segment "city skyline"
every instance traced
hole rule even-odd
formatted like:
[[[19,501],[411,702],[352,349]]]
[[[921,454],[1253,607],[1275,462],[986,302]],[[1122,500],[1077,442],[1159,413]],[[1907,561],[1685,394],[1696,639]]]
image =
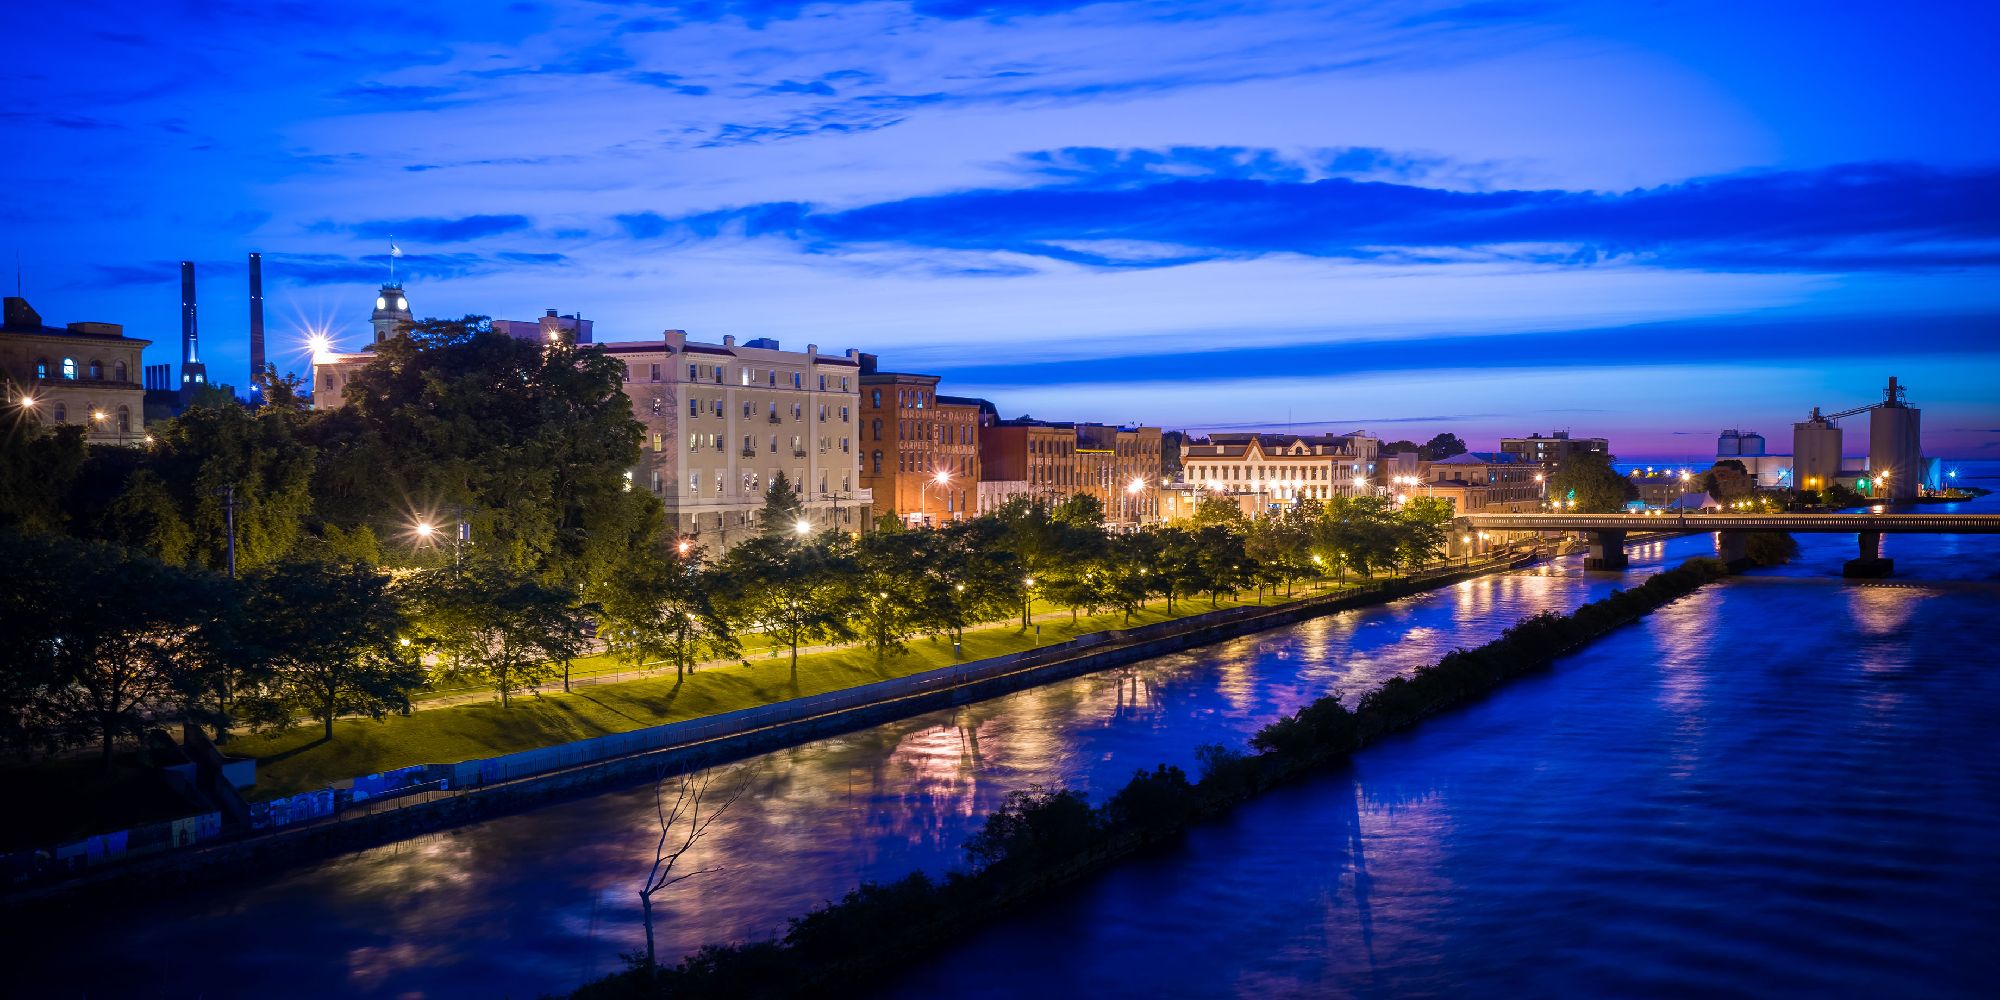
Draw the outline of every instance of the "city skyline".
[[[217,381],[241,384],[248,366],[244,254],[264,252],[272,360],[303,372],[303,327],[322,323],[357,347],[394,238],[417,315],[533,318],[548,306],[596,319],[601,340],[637,339],[670,328],[867,350],[1018,415],[1212,429],[1287,424],[1419,439],[1448,429],[1475,443],[1559,427],[1607,437],[1630,458],[1703,456],[1723,426],[1780,438],[1813,405],[1835,410],[1872,401],[1887,374],[1909,384],[1933,453],[1971,459],[2000,455],[2000,405],[1993,401],[1998,138],[1978,123],[2000,76],[1978,60],[1989,12],[1787,8],[1735,13],[1717,34],[1717,5],[1679,2],[1619,13],[1554,4],[1172,6],[1141,3],[855,4],[514,5],[506,9],[273,8],[268,16],[311,20],[317,47],[264,47],[255,8],[163,13],[58,12],[22,29],[27,100],[10,115],[25,151],[5,168],[14,188],[38,193],[8,212],[27,296],[49,320],[124,322],[155,363],[177,358],[177,260],[197,262],[205,356]],[[159,52],[116,78],[73,73],[89,62],[130,58],[141,41]]]

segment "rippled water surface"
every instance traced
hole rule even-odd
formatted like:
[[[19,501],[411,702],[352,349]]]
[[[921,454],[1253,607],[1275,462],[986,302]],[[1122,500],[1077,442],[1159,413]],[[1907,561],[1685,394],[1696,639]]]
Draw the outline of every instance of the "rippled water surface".
[[[1009,995],[1050,986],[1115,995],[1456,991],[1454,984],[1549,993],[1580,982],[1624,992],[1731,984],[1730,972],[1782,945],[1820,955],[1828,972],[1797,976],[1800,990],[1894,955],[1929,956],[1993,922],[1994,869],[1966,838],[1999,830],[1993,769],[1977,725],[2000,707],[1983,648],[1994,638],[1996,545],[1968,539],[1891,539],[1901,575],[1948,582],[1915,587],[1853,587],[1831,580],[1853,539],[1807,541],[1807,559],[1770,577],[1728,583],[1485,703],[1368,753],[1351,774],[1286,790],[1167,854],[1121,870],[1061,903],[997,928],[910,979],[909,993]],[[1143,765],[1191,762],[1196,745],[1240,742],[1271,718],[1327,691],[1359,692],[1540,610],[1565,610],[1710,547],[1702,536],[1636,547],[1630,574],[1581,574],[1570,564],[1510,575],[771,753],[749,762],[751,788],[691,860],[727,870],[681,887],[659,929],[663,953],[780,930],[785,919],[862,881],[954,866],[971,825],[1011,790],[1041,781],[1111,789]],[[17,935],[19,986],[35,995],[536,996],[612,970],[640,942],[634,888],[651,857],[652,789],[629,788],[430,835],[171,904],[139,898],[90,927]]]

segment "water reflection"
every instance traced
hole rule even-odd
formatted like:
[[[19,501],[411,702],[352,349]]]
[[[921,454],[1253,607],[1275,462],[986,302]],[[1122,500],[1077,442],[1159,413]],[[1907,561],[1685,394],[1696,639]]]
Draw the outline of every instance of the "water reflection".
[[[1643,546],[1631,575],[1585,574],[1569,563],[1467,583],[1447,590],[876,727],[761,756],[751,763],[751,788],[688,860],[725,869],[657,898],[659,948],[678,955],[711,941],[753,939],[781,932],[785,919],[868,880],[955,867],[973,825],[1011,791],[1037,783],[1066,783],[1098,794],[1123,784],[1135,769],[1166,762],[1194,771],[1194,748],[1209,742],[1239,745],[1268,720],[1334,690],[1355,698],[1388,677],[1432,661],[1451,648],[1481,644],[1524,615],[1573,607],[1667,564],[1707,551],[1705,538]],[[565,988],[640,946],[636,888],[651,857],[653,802],[650,786],[615,790],[370,851],[229,891],[197,893],[172,907],[142,899],[84,932],[24,937],[24,988],[54,980],[107,995],[143,989],[190,992],[220,976],[239,994],[281,990],[288,995],[528,995]],[[1329,846],[1364,842],[1352,823],[1324,831]],[[1365,891],[1379,874],[1372,863],[1352,870],[1346,882]],[[115,953],[80,952],[92,940],[118,940]]]

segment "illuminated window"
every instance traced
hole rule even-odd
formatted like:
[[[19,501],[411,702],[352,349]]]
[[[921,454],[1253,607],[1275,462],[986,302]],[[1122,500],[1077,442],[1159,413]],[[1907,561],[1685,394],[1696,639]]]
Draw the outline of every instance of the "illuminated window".
[[[62,359],[61,366],[62,377],[65,379],[74,380],[77,376],[77,368],[76,363],[73,358],[66,357]]]

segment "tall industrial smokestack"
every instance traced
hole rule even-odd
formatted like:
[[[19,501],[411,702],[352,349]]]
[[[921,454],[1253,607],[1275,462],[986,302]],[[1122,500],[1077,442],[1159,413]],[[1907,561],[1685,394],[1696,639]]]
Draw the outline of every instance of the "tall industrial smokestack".
[[[181,388],[184,399],[197,385],[206,385],[205,366],[199,361],[194,266],[192,261],[180,261],[182,292],[182,328],[183,350],[181,378]]]
[[[252,381],[251,392],[256,393],[256,377],[264,372],[266,364],[264,327],[264,306],[261,275],[261,254],[253,252],[248,255],[249,305],[250,310],[249,345]]]

